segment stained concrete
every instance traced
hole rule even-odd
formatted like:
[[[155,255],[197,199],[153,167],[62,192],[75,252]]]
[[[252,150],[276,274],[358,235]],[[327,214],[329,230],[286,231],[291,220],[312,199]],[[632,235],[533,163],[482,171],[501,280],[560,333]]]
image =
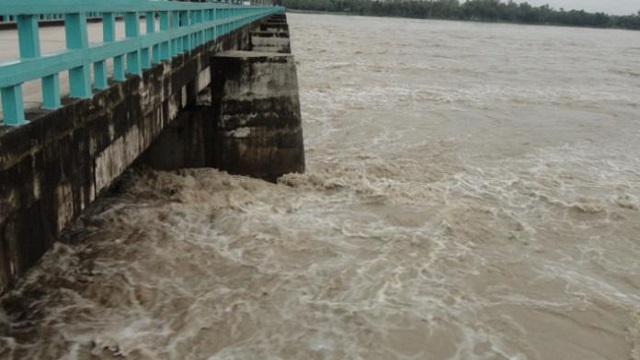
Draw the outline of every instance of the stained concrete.
[[[289,29],[288,24],[284,23],[271,23],[273,22],[266,23],[266,22],[261,24],[259,28],[261,32],[262,31],[279,32],[284,32],[288,33]]]
[[[213,163],[212,147],[213,135],[212,109],[209,102],[187,108],[180,112],[176,120],[169,124],[145,152],[138,161],[142,164],[160,170],[174,170],[182,168],[189,168],[212,167]]]
[[[291,53],[290,41],[288,32],[265,30],[263,31],[255,31],[251,33],[251,37],[252,51],[261,52]]]
[[[294,172],[304,172],[305,162],[297,76],[294,58],[292,54],[239,51],[218,53],[211,60],[212,113],[215,126],[213,146],[213,166],[231,173],[253,176],[273,181],[283,174]]]
[[[211,85],[209,91],[202,92],[197,105],[182,111],[177,120],[170,124],[144,154],[139,161],[157,169],[172,170],[187,167],[216,167],[234,174],[248,175],[272,181],[287,173],[304,171],[305,164],[297,77],[294,58],[290,53],[289,34],[285,24],[270,25],[273,18],[262,23],[259,29],[250,33],[252,52],[242,51],[218,53],[211,61]],[[264,53],[255,49],[268,49]],[[279,16],[278,23],[286,18]]]

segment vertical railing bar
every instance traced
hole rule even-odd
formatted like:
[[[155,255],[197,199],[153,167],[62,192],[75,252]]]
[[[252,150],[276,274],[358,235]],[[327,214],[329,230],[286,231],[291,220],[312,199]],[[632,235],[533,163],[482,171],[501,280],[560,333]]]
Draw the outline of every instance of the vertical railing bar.
[[[189,11],[189,22],[187,26],[190,26],[196,23],[197,23],[197,10],[193,11]],[[190,47],[189,45],[189,50],[196,46],[196,32],[192,32],[188,34],[189,41]]]
[[[151,12],[147,12],[146,27],[147,34],[156,33],[156,11]],[[161,62],[160,52],[160,48],[161,44],[154,44],[151,49],[151,64],[157,64]]]
[[[219,30],[219,25],[216,24],[214,27],[213,35],[213,39],[217,39]],[[218,13],[218,9],[214,9],[213,12],[213,19],[216,20],[220,18]]]
[[[205,43],[206,41],[206,30],[202,30],[200,31],[199,32],[199,44],[201,45]],[[205,10],[200,10],[199,14],[200,20],[201,23],[205,23],[208,16],[208,12]]]
[[[209,40],[212,40],[216,38],[216,28],[214,24],[209,31]],[[212,9],[208,11],[210,12],[209,17],[210,20],[215,20],[216,18],[216,9]]]
[[[198,45],[201,45],[205,43],[205,30],[202,30],[198,31]],[[199,23],[204,23],[205,21],[205,10],[199,10],[198,13],[198,19]]]
[[[69,14],[65,14],[65,32],[67,49],[72,49],[81,50],[85,53],[83,58],[88,58],[88,37],[87,30],[86,13],[73,13]],[[69,70],[70,96],[76,98],[90,98],[92,94],[91,89],[89,66],[86,62],[78,67]]]
[[[206,9],[202,11],[202,19],[203,23],[208,23],[210,19],[209,9]],[[206,43],[208,40],[209,30],[209,26],[202,31],[202,39],[203,43]]]
[[[106,89],[108,86],[108,79],[106,61],[102,60],[103,61],[98,61],[93,64],[94,69],[94,73],[95,87],[100,90]],[[103,42],[113,41],[112,38],[114,37],[113,30],[113,23],[109,19],[110,15],[112,21],[112,13],[102,13],[103,30]]]
[[[181,43],[180,38],[176,38],[171,40],[172,41],[171,50],[171,55],[172,57],[176,55],[181,52]],[[177,11],[172,11],[171,14],[171,28],[178,28],[180,25],[180,19],[179,12]]]
[[[38,26],[38,21],[36,17],[32,15],[19,15],[17,18],[17,24],[19,39],[19,46],[20,58],[24,59],[40,57],[40,46]]]
[[[4,125],[13,126],[18,126],[26,123],[25,118],[22,91],[22,83],[17,85],[1,88],[0,89],[0,95],[2,102],[4,117]]]
[[[192,38],[192,48],[196,47],[200,44],[200,40],[199,31],[194,31],[191,36]],[[192,24],[197,24],[201,22],[200,17],[200,10],[196,10],[191,12],[192,14]]]
[[[139,16],[138,12],[127,12],[125,15],[125,34],[126,38],[135,38],[139,36]],[[137,75],[139,75],[141,70],[140,65],[140,53],[139,49],[133,51],[126,54],[127,66],[127,73]]]
[[[105,43],[110,42],[114,42],[116,38],[115,25],[115,17],[114,13],[108,12],[103,14],[103,40]],[[124,55],[118,55],[113,58],[113,79],[117,81],[125,81]]]
[[[103,59],[102,61],[98,61],[93,64],[94,74],[95,88],[101,90],[105,90],[108,86],[108,77],[107,72],[106,63]]]
[[[152,49],[145,47],[141,49],[140,58],[141,56],[141,69],[147,69],[151,67]],[[145,25],[146,33],[149,34],[155,32],[155,23],[154,12],[145,12]]]
[[[60,85],[59,74],[57,73],[42,78],[43,108],[49,110],[54,110],[60,108],[62,104],[61,103]]]
[[[40,47],[38,27],[38,22],[37,18],[31,15],[19,15],[16,19],[18,31],[19,50],[21,59],[35,58],[40,56]],[[1,95],[3,103],[4,115],[4,124],[15,126],[25,123],[24,104],[24,100],[22,94],[22,83],[2,89]]]
[[[189,10],[185,10],[180,12],[180,18],[181,16],[180,23],[181,27],[188,27],[190,24],[190,12]],[[183,44],[182,45],[182,52],[189,52],[191,49],[191,43],[190,39],[192,35],[188,34],[182,37]]]
[[[194,32],[191,32],[188,36],[189,38],[190,50],[195,47],[197,43],[197,38],[195,30]],[[195,10],[189,12],[189,18],[190,18],[188,27],[189,26],[190,26],[197,23],[197,10]]]
[[[203,22],[208,23],[211,19],[210,13],[210,9],[207,9],[203,11]],[[203,41],[205,44],[208,40],[209,42],[210,27],[207,27],[203,32]]]
[[[161,60],[168,60],[172,57],[171,50],[172,40],[161,42],[160,57]],[[168,11],[161,11],[159,15],[160,29],[161,32],[168,31],[170,28],[170,15]]]

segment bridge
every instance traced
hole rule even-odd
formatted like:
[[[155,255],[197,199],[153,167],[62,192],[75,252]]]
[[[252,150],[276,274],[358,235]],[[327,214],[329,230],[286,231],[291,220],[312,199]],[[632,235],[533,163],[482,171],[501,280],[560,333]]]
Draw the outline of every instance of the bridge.
[[[135,161],[162,169],[210,166],[231,172],[273,180],[284,173],[304,171],[304,155],[295,64],[291,52],[284,8],[277,6],[250,6],[237,3],[136,0],[8,0],[0,8],[0,99],[0,293],[9,287],[32,266],[74,220]]]

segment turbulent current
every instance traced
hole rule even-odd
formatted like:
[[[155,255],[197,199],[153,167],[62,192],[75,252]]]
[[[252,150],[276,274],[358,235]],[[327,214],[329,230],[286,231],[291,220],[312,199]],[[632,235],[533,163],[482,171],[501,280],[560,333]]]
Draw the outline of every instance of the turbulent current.
[[[132,171],[118,192],[100,200],[16,287],[2,298],[0,317],[0,358],[13,359],[439,359],[640,360],[640,32],[337,16],[289,14],[293,49],[298,63],[308,173],[286,176],[275,184],[204,169],[170,172]]]

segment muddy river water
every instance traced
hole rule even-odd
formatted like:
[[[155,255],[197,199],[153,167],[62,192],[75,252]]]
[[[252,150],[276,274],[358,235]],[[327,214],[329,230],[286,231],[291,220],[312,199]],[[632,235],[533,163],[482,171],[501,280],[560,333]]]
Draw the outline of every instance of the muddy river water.
[[[289,14],[293,49],[298,62],[308,173],[284,176],[277,185],[207,169],[172,172],[133,171],[119,193],[103,198],[13,291],[3,297],[0,315],[0,359],[441,359],[640,360],[640,32],[570,28],[317,15]]]

